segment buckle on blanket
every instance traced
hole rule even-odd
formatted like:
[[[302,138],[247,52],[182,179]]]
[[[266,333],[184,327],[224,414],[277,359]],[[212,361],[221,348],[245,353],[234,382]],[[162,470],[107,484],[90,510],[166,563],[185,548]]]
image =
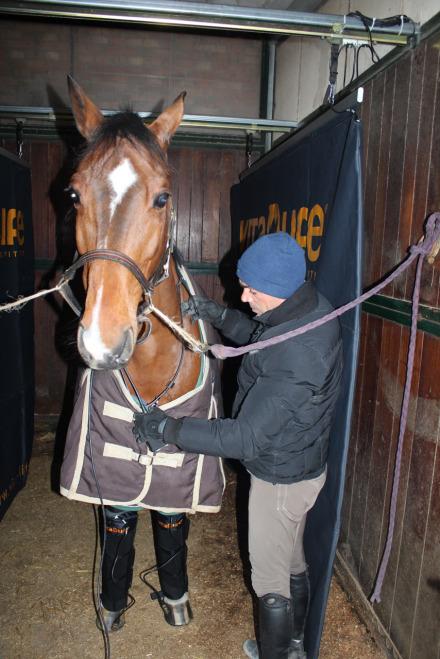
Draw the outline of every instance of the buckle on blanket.
[[[154,461],[154,455],[147,454],[143,454],[139,453],[138,455],[137,453],[137,462],[142,465],[148,467],[152,465]]]

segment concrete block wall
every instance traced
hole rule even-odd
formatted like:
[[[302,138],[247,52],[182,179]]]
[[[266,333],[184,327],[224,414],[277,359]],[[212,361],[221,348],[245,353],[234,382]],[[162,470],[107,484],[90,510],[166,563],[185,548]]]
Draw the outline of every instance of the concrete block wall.
[[[0,24],[0,105],[68,107],[66,74],[71,73],[101,108],[118,109],[129,104],[136,112],[157,110],[174,99],[183,90],[187,90],[186,113],[228,116],[259,117],[262,40],[231,36],[148,30],[141,27],[126,27],[66,24],[35,21],[1,19]]]

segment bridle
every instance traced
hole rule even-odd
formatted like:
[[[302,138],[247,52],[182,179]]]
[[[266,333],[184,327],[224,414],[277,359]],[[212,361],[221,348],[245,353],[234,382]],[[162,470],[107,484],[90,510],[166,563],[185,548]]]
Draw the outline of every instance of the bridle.
[[[159,264],[152,276],[147,279],[133,259],[121,251],[110,249],[98,249],[90,250],[77,257],[72,264],[64,272],[60,281],[60,292],[77,316],[81,315],[82,309],[69,284],[74,277],[78,269],[93,261],[102,260],[114,262],[127,268],[136,279],[141,287],[143,298],[137,310],[137,320],[139,324],[146,323],[146,313],[151,303],[151,297],[154,287],[169,277],[169,264],[174,245],[173,241],[174,229],[176,221],[174,209],[172,206],[168,228],[168,235],[166,248]],[[149,331],[147,326],[147,336],[144,331],[137,340],[138,344],[147,338]]]

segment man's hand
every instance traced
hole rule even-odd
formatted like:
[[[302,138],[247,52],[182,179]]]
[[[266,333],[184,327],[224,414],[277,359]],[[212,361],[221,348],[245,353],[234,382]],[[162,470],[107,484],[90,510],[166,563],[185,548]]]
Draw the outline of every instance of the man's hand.
[[[143,413],[135,413],[134,420],[133,433],[138,443],[147,443],[151,450],[155,452],[168,443],[176,443],[178,432],[184,419],[175,419],[170,417],[157,407],[154,407],[147,412]]]
[[[192,320],[197,320],[199,319],[206,320],[216,327],[222,324],[222,322],[228,307],[223,306],[208,298],[201,296],[192,296],[186,301],[182,302],[181,308],[183,313],[190,316]]]

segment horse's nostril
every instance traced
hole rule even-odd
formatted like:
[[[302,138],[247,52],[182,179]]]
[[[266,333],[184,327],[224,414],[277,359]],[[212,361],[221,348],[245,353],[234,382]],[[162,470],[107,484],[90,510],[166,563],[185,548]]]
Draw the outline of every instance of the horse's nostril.
[[[115,369],[123,367],[131,357],[134,347],[134,336],[132,328],[128,328],[123,331],[121,340],[115,346],[109,347],[105,345],[100,337],[97,338],[91,330],[80,324],[78,330],[77,340],[79,352],[88,366],[95,369]]]
[[[128,328],[124,333],[123,338],[119,346],[119,350],[115,351],[114,355],[119,363],[122,365],[126,363],[131,356],[134,346],[134,336],[132,328]]]

